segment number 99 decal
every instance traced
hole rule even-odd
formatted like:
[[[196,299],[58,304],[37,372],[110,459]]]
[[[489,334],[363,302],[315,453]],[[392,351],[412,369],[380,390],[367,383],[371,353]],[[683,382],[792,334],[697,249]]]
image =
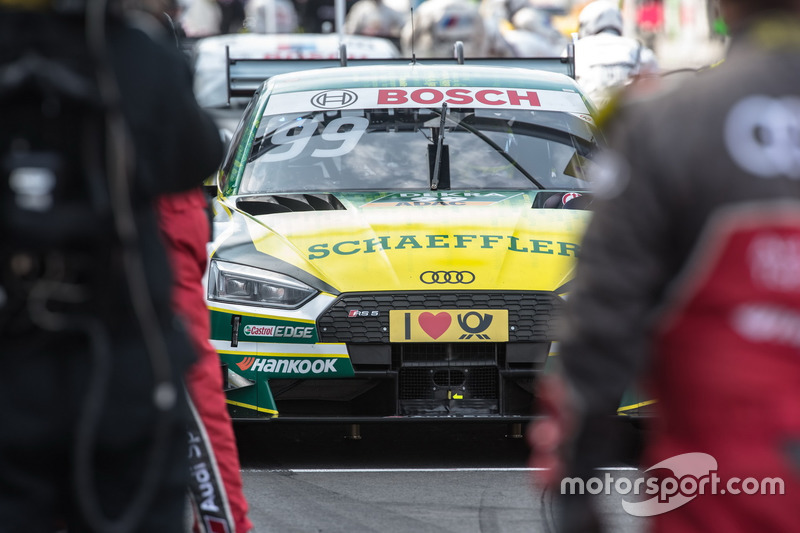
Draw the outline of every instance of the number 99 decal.
[[[337,118],[326,125],[319,135],[323,142],[340,143],[329,148],[315,148],[310,155],[317,158],[325,158],[342,156],[352,151],[366,131],[369,121],[363,117],[350,116]],[[276,162],[295,158],[304,151],[321,123],[308,118],[303,118],[281,126],[275,132],[270,139],[272,144],[278,146],[284,146],[288,148],[278,152],[271,150],[262,156],[261,160],[267,162]]]

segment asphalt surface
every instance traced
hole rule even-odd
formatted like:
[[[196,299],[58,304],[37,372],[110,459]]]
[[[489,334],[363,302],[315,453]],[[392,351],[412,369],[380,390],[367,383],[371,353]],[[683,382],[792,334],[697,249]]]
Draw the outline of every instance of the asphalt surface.
[[[510,427],[505,425],[429,423],[399,423],[362,425],[360,441],[349,439],[349,426],[334,424],[311,426],[284,425],[269,423],[236,425],[245,490],[256,532],[301,533],[309,532],[332,533],[376,532],[385,533],[483,533],[552,532],[555,526],[553,494],[533,484],[534,473],[527,466],[529,451],[524,439],[507,437]],[[639,533],[646,524],[643,520],[627,515],[620,505],[621,496],[600,494],[597,501],[610,532]],[[608,471],[617,477],[636,477],[638,472],[624,465],[615,465]]]

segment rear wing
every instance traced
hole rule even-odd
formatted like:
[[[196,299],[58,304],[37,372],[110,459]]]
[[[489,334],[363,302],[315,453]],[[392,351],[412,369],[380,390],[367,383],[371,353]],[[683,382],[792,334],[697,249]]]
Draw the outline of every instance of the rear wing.
[[[228,102],[235,97],[250,97],[264,81],[277,74],[322,68],[348,66],[405,65],[417,62],[406,58],[347,58],[345,47],[341,44],[339,54],[341,59],[249,59],[231,58],[226,46],[226,70],[228,94]],[[453,59],[443,58],[427,58],[420,60],[420,64],[464,64],[522,68],[563,74],[575,79],[575,64],[573,43],[568,44],[566,53],[563,57],[507,58],[463,58],[463,44],[457,41]]]

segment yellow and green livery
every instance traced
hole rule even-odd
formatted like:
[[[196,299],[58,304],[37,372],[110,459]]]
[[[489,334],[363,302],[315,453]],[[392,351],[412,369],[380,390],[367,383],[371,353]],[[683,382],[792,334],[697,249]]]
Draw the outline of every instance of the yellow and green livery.
[[[233,418],[337,419],[354,420],[407,417],[524,420],[532,415],[534,382],[557,349],[559,319],[589,214],[589,172],[599,139],[586,98],[569,75],[524,68],[465,64],[396,64],[327,68],[275,75],[259,86],[245,111],[218,176],[214,238],[208,274],[208,303],[212,319],[212,342],[226,367],[228,401]]]

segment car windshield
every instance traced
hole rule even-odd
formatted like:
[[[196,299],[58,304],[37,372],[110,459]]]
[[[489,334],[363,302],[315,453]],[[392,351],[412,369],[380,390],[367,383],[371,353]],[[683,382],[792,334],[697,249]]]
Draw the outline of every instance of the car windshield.
[[[597,142],[595,129],[585,115],[564,112],[470,108],[449,107],[327,110],[299,113],[266,115],[262,118],[236,194],[307,191],[455,189],[532,189],[551,188],[580,190],[588,188],[587,173]]]

